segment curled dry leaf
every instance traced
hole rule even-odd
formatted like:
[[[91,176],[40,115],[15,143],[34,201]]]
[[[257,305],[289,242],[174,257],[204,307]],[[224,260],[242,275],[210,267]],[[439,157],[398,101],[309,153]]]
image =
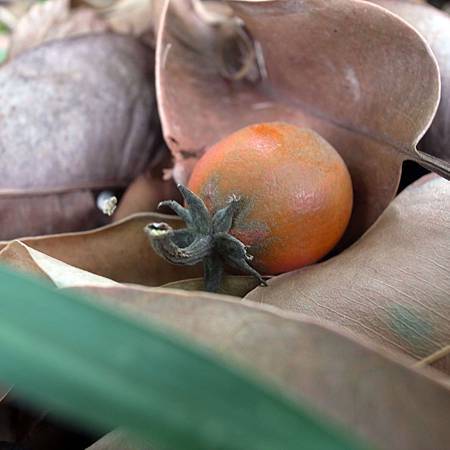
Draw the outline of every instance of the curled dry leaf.
[[[96,15],[95,11],[88,9],[70,10],[70,0],[53,0],[42,3],[37,3],[30,8],[27,13],[22,16],[15,27],[11,39],[11,44],[9,52],[10,59],[14,57],[26,50],[37,46],[47,41],[86,34],[103,32],[107,30],[107,24]]]
[[[116,32],[133,34],[137,36],[144,36],[149,35],[153,37],[154,9],[154,3],[161,0],[117,0],[113,2],[103,2],[103,5],[92,5],[97,7],[101,15],[107,22],[110,27]]]
[[[119,284],[114,281],[72,266],[27,246],[23,243],[19,241],[13,241],[0,251],[0,263],[8,264],[17,270],[23,271],[37,275],[45,278],[59,288],[82,286],[88,284],[93,284],[101,286],[113,286]]]
[[[429,370],[421,372],[410,368],[411,360],[401,355],[385,354],[342,333],[332,326],[300,315],[289,315],[273,308],[216,294],[192,293],[162,288],[122,287],[110,288],[86,287],[81,290],[92,295],[101,296],[108,305],[132,313],[141,320],[159,321],[204,345],[243,367],[252,370],[286,390],[295,398],[306,400],[324,414],[329,416],[366,439],[380,449],[416,450],[445,448],[450,439],[448,420],[450,412],[450,389],[440,382],[439,373]]]
[[[426,152],[450,161],[450,15],[422,2],[410,2],[403,0],[372,0],[372,2],[384,7],[401,17],[417,29],[425,38],[430,45],[438,61],[441,75],[441,101],[436,115],[431,126],[420,143],[420,147]]]
[[[351,173],[355,197],[354,211],[345,241],[353,241],[371,225],[391,201],[397,189],[402,161],[410,158],[450,178],[450,164],[417,151],[415,146],[431,122],[439,101],[439,71],[430,48],[416,31],[383,8],[365,2],[350,0],[284,1],[229,1],[230,6],[246,27],[227,34],[217,25],[203,26],[203,43],[210,45],[197,45],[196,35],[192,36],[194,12],[185,9],[181,19],[178,9],[165,8],[158,36],[156,69],[158,104],[165,137],[175,157],[174,177],[181,182],[186,181],[197,159],[212,144],[231,132],[255,122],[284,121],[312,128],[329,141],[342,155]],[[188,32],[180,36],[179,22],[184,22]],[[173,2],[175,6],[189,3]]]
[[[51,281],[50,277],[46,275],[45,271],[36,263],[28,251],[28,247],[19,241],[13,241],[0,250],[0,263],[9,265],[16,270],[23,271],[45,279],[47,281]]]
[[[153,252],[143,230],[146,225],[151,222],[165,222],[176,228],[183,226],[183,222],[171,216],[141,213],[130,217],[122,221],[92,231],[26,238],[21,240],[25,245],[75,267],[118,282],[157,286],[184,278],[197,277],[201,275],[201,267],[180,267],[169,264]],[[6,248],[9,242],[0,242],[0,250]]]
[[[125,186],[146,167],[152,155],[154,139],[159,132],[156,126],[157,117],[154,94],[152,61],[147,48],[132,38],[110,34],[102,34],[51,42],[21,55],[0,69],[0,118],[0,150],[2,166],[2,175],[0,183],[0,238],[9,239],[21,236],[80,230],[100,225],[105,220],[97,210],[92,190]]]
[[[450,343],[450,182],[438,177],[429,179],[422,179],[409,187],[396,198],[370,230],[353,246],[334,258],[320,264],[272,278],[265,289],[258,288],[246,295],[248,299],[334,322],[358,334],[369,338],[389,348],[402,350],[413,357],[421,359]],[[440,362],[440,368],[450,373],[450,356]]]

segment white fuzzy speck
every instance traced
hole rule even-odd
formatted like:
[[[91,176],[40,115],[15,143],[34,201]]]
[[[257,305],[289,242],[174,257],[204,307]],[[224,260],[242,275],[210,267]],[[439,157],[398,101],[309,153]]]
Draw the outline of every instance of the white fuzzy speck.
[[[345,78],[348,83],[350,90],[350,92],[352,96],[354,101],[358,101],[361,95],[360,86],[358,79],[354,70],[352,67],[347,67],[345,71]]]

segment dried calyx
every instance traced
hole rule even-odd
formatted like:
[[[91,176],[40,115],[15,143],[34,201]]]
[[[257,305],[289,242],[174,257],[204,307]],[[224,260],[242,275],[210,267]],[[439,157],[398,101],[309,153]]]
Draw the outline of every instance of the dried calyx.
[[[203,261],[204,267],[205,287],[207,291],[215,292],[219,289],[224,270],[224,263],[256,277],[263,286],[267,284],[258,272],[248,264],[254,258],[247,253],[247,248],[241,241],[229,234],[236,213],[239,205],[239,198],[233,195],[224,208],[218,210],[214,215],[210,214],[201,198],[196,195],[183,185],[177,185],[187,205],[186,209],[174,200],[161,202],[159,206],[167,206],[186,222],[187,227],[175,230],[166,223],[150,223],[144,229],[155,252],[173,264],[182,265],[193,265]]]

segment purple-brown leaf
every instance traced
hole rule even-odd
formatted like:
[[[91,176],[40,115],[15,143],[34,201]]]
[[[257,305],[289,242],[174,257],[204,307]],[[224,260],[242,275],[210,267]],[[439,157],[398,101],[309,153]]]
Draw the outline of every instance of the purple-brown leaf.
[[[93,190],[124,187],[145,168],[152,155],[153,142],[157,132],[155,125],[156,113],[153,85],[153,70],[151,54],[146,47],[131,38],[109,34],[103,34],[55,41],[23,53],[0,70],[0,157],[2,172],[0,182],[0,238],[7,239],[25,235],[43,234],[84,229],[102,224],[104,220],[96,209]]]
[[[420,143],[420,147],[426,152],[450,161],[450,15],[423,2],[408,2],[404,0],[372,0],[372,2],[384,7],[401,17],[417,29],[425,38],[430,45],[438,61],[441,75],[441,101],[436,115],[430,128]]]
[[[157,94],[164,135],[174,155],[174,176],[177,181],[186,181],[195,162],[212,144],[229,133],[250,123],[280,120],[315,129],[339,151],[351,172],[355,196],[354,211],[346,237],[346,243],[355,240],[374,222],[396,193],[402,162],[411,158],[450,177],[450,165],[416,151],[416,145],[430,124],[439,102],[439,74],[436,62],[427,44],[412,28],[387,11],[369,3],[350,0],[312,0],[307,2],[287,1],[229,1],[237,16],[245,25],[245,30],[206,25],[186,6],[189,2],[173,2],[174,6],[163,14],[157,46]],[[195,34],[189,32],[193,23],[197,24]],[[252,65],[239,71],[239,63]],[[185,6],[181,18],[180,7]]]

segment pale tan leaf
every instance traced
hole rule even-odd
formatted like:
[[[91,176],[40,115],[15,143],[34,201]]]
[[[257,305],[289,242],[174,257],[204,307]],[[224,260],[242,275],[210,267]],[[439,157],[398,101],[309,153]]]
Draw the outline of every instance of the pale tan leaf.
[[[111,28],[112,29],[117,32],[133,34],[139,36],[149,32],[153,30],[153,16],[154,0],[119,0],[104,11],[103,15]]]
[[[13,241],[0,251],[0,262],[11,266],[18,270],[44,276],[58,288],[82,286],[88,284],[94,284],[98,286],[113,286],[119,284],[112,280],[94,274],[67,264],[32,248],[19,241]]]
[[[397,197],[368,232],[353,246],[331,260],[272,278],[267,288],[257,288],[246,296],[248,299],[317,318],[329,320],[348,330],[377,342],[386,347],[403,351],[417,359],[421,359],[437,351],[450,343],[450,182],[438,177],[423,179],[410,186]],[[450,373],[450,355],[438,363],[440,368]]]
[[[216,352],[245,369],[253,371],[284,389],[291,395],[309,403],[324,415],[330,417],[365,438],[380,450],[405,450],[444,449],[450,440],[448,421],[450,413],[450,390],[439,373],[429,369],[411,369],[414,360],[395,352],[383,352],[363,340],[359,341],[330,324],[303,316],[285,313],[275,308],[216,294],[183,291],[160,288],[118,287],[110,288],[86,287],[77,289],[100,298],[111,307],[131,313],[138,319],[162,323]]]
[[[155,253],[151,247],[143,230],[146,225],[151,222],[168,222],[173,228],[178,228],[184,225],[182,221],[172,216],[153,213],[140,213],[107,226],[86,232],[60,234],[27,238],[20,240],[26,245],[45,254],[76,267],[122,283],[134,283],[153,286],[157,286],[181,279],[201,276],[202,272],[201,266],[189,266],[183,267],[170,264]],[[9,241],[2,241],[0,245],[0,250],[8,245]]]

